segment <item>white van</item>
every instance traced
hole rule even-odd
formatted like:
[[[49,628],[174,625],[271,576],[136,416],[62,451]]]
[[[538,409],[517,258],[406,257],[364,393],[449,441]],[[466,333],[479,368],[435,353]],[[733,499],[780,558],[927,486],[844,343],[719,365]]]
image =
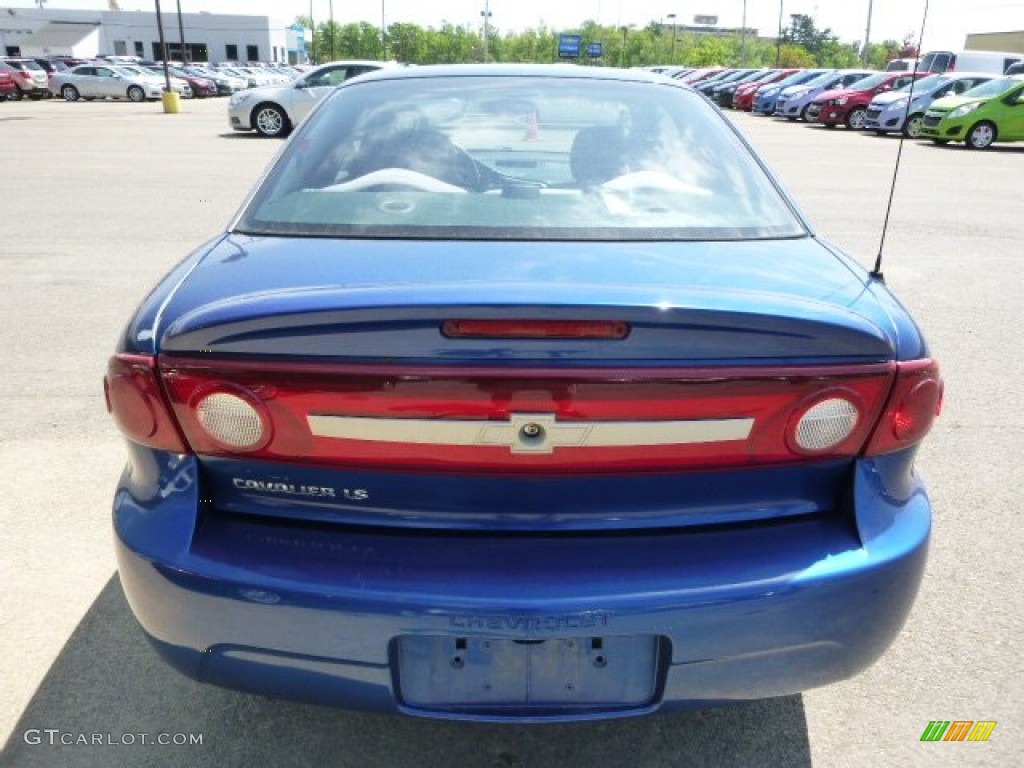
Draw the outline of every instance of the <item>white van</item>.
[[[964,50],[962,51],[932,51],[924,54],[918,67],[919,72],[941,73],[947,71],[961,71],[984,72],[996,74],[1003,74],[1010,65],[1024,60],[1024,53],[994,51]]]

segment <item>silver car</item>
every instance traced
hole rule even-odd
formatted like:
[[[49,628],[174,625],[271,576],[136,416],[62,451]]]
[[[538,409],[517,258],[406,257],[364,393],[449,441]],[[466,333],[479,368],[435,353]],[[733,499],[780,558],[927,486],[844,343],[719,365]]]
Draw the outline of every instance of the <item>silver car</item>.
[[[137,102],[161,98],[163,85],[160,81],[146,77],[114,65],[84,64],[62,73],[52,76],[50,83],[50,91],[68,101],[87,100],[99,98],[128,99]]]
[[[339,61],[322,65],[286,85],[254,88],[234,94],[230,99],[228,108],[229,122],[232,129],[239,131],[253,130],[265,137],[285,137],[331,89],[348,79],[367,72],[390,66],[399,66],[394,62],[366,61]]]
[[[128,71],[156,81],[162,88],[166,85],[162,67],[158,68],[139,65],[119,65],[119,69]],[[192,98],[194,94],[190,85],[187,80],[171,74],[169,78],[171,90],[177,93],[183,98]]]

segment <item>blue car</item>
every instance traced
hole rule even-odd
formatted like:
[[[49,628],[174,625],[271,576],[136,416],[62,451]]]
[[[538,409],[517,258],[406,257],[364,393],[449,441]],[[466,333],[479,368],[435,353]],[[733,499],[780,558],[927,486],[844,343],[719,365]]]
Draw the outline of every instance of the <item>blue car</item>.
[[[942,380],[919,328],[881,280],[819,238],[731,122],[686,84],[643,71],[558,66],[460,65],[383,70],[344,82],[302,122],[226,231],[191,254],[156,286],[130,319],[104,377],[108,408],[127,441],[128,462],[114,495],[113,518],[120,578],[132,610],[157,652],[184,674],[216,685],[342,707],[443,718],[528,722],[613,717],[789,694],[856,675],[883,654],[909,615],[925,566],[932,506],[913,464],[941,403]]]

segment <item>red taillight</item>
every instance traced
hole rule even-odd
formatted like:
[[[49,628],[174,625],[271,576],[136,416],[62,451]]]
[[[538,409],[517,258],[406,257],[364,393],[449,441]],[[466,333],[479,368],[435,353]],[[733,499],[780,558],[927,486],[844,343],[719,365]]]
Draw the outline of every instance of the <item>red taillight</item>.
[[[626,338],[629,332],[629,324],[621,321],[532,320],[510,320],[465,319],[444,321],[442,328],[443,335],[453,338],[576,339],[601,339],[620,340]]]
[[[104,388],[107,407],[122,433],[130,440],[152,448],[178,453],[187,453],[188,449],[180,433],[161,389],[154,358],[142,355],[117,354],[110,359],[104,382]]]
[[[923,439],[940,413],[943,393],[943,384],[939,374],[938,364],[934,360],[927,359],[898,363],[897,375],[886,407],[880,419],[865,453],[870,456],[888,453],[910,447]]]
[[[172,410],[189,444],[197,453],[348,467],[465,472],[589,472],[703,469],[793,463],[816,459],[853,458],[862,451],[879,419],[893,383],[895,364],[774,368],[636,369],[525,369],[506,367],[429,367],[251,362],[161,357],[159,366]]]

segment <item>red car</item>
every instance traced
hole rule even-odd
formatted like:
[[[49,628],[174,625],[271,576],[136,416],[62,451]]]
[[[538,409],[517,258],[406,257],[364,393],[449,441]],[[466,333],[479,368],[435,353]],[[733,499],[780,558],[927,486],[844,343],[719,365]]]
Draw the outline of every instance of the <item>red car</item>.
[[[0,62],[0,101],[7,100],[13,98],[15,93],[19,88],[10,69]]]
[[[818,122],[827,128],[833,128],[843,123],[847,128],[858,130],[863,128],[866,120],[866,110],[874,96],[903,86],[915,79],[925,76],[926,72],[881,72],[862,79],[846,89],[831,90],[823,93],[809,105],[807,116],[809,122]]]
[[[770,75],[752,82],[741,85],[737,88],[733,96],[732,108],[745,111],[752,111],[754,99],[757,90],[763,86],[776,82],[797,72],[797,69],[783,69],[775,71]]]
[[[186,80],[192,89],[193,93],[196,98],[204,98],[218,95],[218,89],[216,83],[211,79],[197,74],[189,69],[181,67],[170,67],[170,75]],[[162,75],[162,67],[160,71]]]

